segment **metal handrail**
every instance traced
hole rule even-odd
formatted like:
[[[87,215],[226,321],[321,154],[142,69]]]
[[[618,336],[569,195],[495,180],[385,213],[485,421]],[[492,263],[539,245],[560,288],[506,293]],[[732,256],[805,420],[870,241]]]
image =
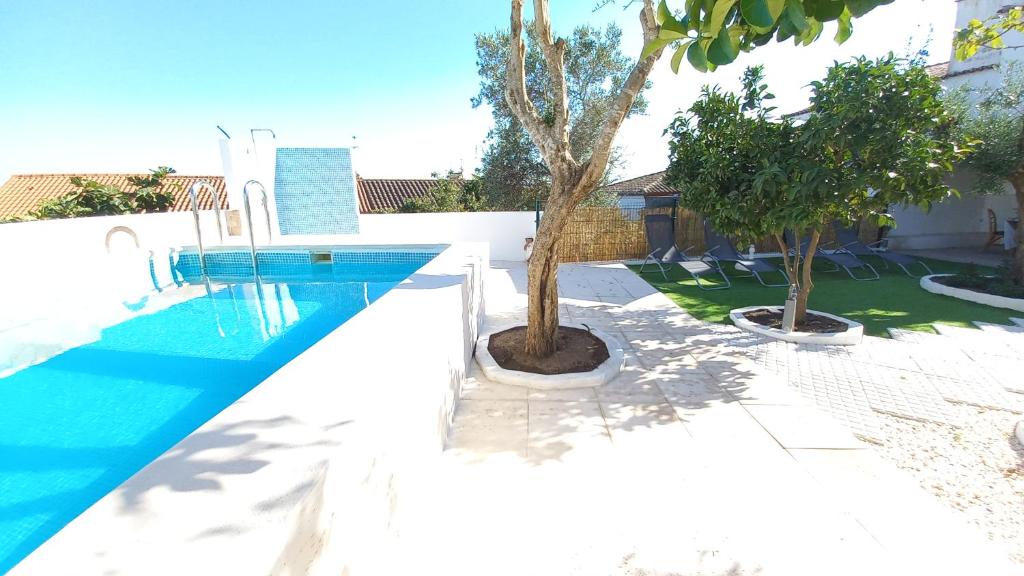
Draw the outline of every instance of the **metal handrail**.
[[[264,209],[266,221],[268,238],[268,243],[271,243],[271,225],[266,191],[264,186],[258,180],[249,180],[244,185],[242,191],[244,208],[249,231],[252,264],[254,269],[254,275],[258,275],[258,265],[255,247],[254,232],[252,221],[249,192],[248,190],[250,185],[254,184],[259,187],[261,194],[261,201]]]
[[[200,186],[199,181],[190,187],[189,194],[191,203],[191,207],[194,218],[194,223],[198,249],[201,275],[205,277],[207,272],[205,257],[205,251],[202,240],[202,235],[200,225],[200,220],[198,208],[197,194],[197,190]]]
[[[220,200],[219,193],[214,185],[205,180],[197,180],[192,186],[189,193],[194,207],[197,206],[197,198],[198,192],[204,186],[209,189],[212,197],[220,243],[223,244],[223,236],[222,215],[220,207]]]

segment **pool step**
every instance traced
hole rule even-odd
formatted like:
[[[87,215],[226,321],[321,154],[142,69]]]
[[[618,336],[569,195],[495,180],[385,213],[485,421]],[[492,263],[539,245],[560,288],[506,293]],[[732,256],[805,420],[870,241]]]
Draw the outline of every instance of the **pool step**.
[[[1024,334],[1024,326],[1010,325],[1005,325],[979,321],[973,321],[972,323],[983,331],[996,334],[1014,334],[1019,335]]]
[[[898,328],[887,328],[888,332],[892,339],[904,342],[933,346],[952,347],[960,348],[958,344],[954,339],[939,334]]]
[[[938,323],[933,323],[932,327],[941,335],[954,339],[965,351],[973,355],[978,354],[997,356],[1005,356],[1019,358],[1024,356],[1024,351],[1019,342],[1020,336],[1016,334],[956,326]]]

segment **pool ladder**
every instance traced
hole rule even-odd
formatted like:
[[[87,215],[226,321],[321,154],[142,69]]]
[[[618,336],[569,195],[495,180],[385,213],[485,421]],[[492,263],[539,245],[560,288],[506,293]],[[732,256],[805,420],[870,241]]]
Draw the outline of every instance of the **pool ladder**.
[[[255,278],[259,276],[257,255],[255,247],[254,230],[252,221],[249,191],[250,184],[258,187],[261,194],[261,201],[264,211],[267,229],[267,243],[270,244],[272,236],[270,217],[266,191],[264,186],[258,180],[249,180],[244,185],[242,191],[244,208],[249,234],[251,260]]]
[[[207,270],[205,256],[205,250],[203,245],[197,196],[200,190],[204,187],[209,189],[212,196],[220,244],[223,244],[223,232],[219,193],[215,187],[205,180],[199,180],[190,187],[189,194],[193,216],[199,256],[201,274],[205,277]]]

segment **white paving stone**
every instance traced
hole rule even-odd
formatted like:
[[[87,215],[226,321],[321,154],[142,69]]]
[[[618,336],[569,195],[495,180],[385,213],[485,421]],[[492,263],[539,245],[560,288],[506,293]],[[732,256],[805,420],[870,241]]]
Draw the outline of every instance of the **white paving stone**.
[[[473,372],[462,394],[432,513],[425,513],[423,526],[406,528],[407,558],[414,571],[454,574],[590,574],[631,576],[662,574],[808,575],[813,574],[1012,574],[1004,550],[985,541],[975,529],[950,516],[927,494],[854,437],[880,442],[879,412],[949,425],[959,421],[951,401],[1007,409],[1019,399],[1001,389],[1014,357],[1005,351],[983,357],[1001,368],[980,369],[983,347],[973,346],[966,355],[957,342],[937,334],[893,333],[893,340],[868,337],[857,347],[795,345],[748,334],[730,326],[699,322],[620,264],[591,264],[560,267],[561,318],[590,325],[622,339],[627,365],[621,376],[596,390],[540,392],[501,387]],[[525,321],[525,268],[517,263],[496,269],[488,280],[487,322]],[[450,553],[447,543],[458,542],[458,553]]]

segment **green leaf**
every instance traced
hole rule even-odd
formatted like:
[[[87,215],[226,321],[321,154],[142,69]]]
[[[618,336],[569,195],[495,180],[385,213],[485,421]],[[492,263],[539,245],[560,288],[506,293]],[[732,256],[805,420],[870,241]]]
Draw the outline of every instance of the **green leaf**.
[[[701,36],[708,38],[713,38],[717,37],[723,26],[726,18],[732,7],[736,4],[737,0],[717,0],[712,10],[704,27],[701,28]]]
[[[838,28],[834,38],[837,43],[841,44],[848,40],[852,33],[851,12],[847,9],[842,12],[838,19]]]
[[[677,74],[682,60],[686,54],[689,47],[693,42],[692,41],[684,43],[678,47],[672,57],[670,62],[672,71]]]
[[[738,34],[731,34],[729,29],[723,27],[718,36],[709,46],[707,50],[707,60],[716,65],[725,65],[734,61],[738,55],[739,49]]]
[[[774,20],[768,8],[767,0],[741,0],[740,4],[741,12],[745,20],[750,24],[758,28],[766,28],[774,25]]]
[[[680,32],[663,28],[659,32],[657,38],[670,41],[679,40],[683,39],[687,37],[686,32]]]
[[[813,17],[820,22],[824,22],[837,19],[841,14],[845,8],[844,0],[805,0],[805,8],[808,15]]]
[[[686,7],[686,17],[688,21],[688,28],[695,31],[700,28],[700,13],[702,5],[702,0],[687,0]]]
[[[893,0],[846,0],[846,5],[853,17],[858,17],[862,16],[868,12],[881,5],[889,4]]]
[[[656,15],[656,23],[662,26],[667,19],[674,19],[670,9],[668,7],[666,0],[661,0],[658,6],[658,9]]]
[[[823,24],[813,17],[806,20],[809,25],[808,29],[801,34],[797,39],[798,43],[807,46],[814,42],[820,35],[823,29]]]
[[[777,22],[779,18],[782,14],[787,4],[787,0],[765,0],[773,23]]]
[[[672,43],[677,38],[661,38],[659,34],[659,37],[654,38],[645,45],[640,57],[640,60],[644,60],[659,50]]]
[[[685,37],[688,31],[688,26],[676,19],[670,10],[667,5],[666,0],[662,0],[658,8],[656,16],[656,20],[661,29],[659,35],[666,32],[677,33],[681,37]]]
[[[787,21],[791,23],[795,31],[794,34],[803,33],[809,26],[803,4],[800,0],[787,0],[785,13]]]
[[[709,63],[707,59],[705,51],[700,42],[694,41],[690,45],[686,51],[686,56],[692,67],[701,72],[707,72],[709,68]]]

